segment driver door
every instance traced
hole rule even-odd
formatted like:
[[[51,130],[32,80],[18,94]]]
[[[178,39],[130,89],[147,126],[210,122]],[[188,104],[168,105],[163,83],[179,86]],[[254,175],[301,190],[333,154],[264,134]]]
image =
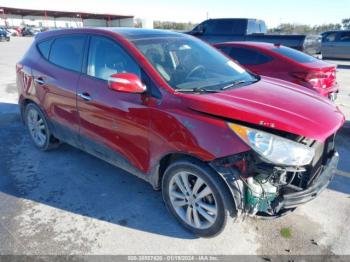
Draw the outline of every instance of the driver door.
[[[119,44],[112,39],[100,36],[92,36],[90,40],[86,75],[81,76],[78,87],[78,94],[77,105],[79,114],[80,126],[79,132],[81,141],[85,150],[110,162],[115,163],[119,166],[125,164],[125,159],[135,167],[144,172],[149,162],[148,144],[149,122],[149,112],[147,104],[144,103],[146,94],[136,94],[119,92],[111,90],[108,86],[108,79],[112,74],[119,73],[133,73],[140,76],[142,71],[138,65]]]

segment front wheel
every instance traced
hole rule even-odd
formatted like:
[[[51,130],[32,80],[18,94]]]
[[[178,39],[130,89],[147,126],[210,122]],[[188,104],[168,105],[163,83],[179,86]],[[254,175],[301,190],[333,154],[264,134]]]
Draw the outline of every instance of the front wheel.
[[[226,185],[216,173],[203,163],[196,161],[186,161],[182,160],[174,163],[169,166],[165,172],[162,183],[163,198],[168,209],[184,227],[198,236],[205,237],[212,237],[220,233],[225,227],[229,213],[234,206],[231,196]]]

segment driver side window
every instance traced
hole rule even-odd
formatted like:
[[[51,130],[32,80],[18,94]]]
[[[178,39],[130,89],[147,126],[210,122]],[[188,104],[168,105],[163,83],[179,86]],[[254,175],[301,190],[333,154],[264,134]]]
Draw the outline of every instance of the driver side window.
[[[108,80],[112,74],[121,73],[133,73],[141,77],[140,68],[128,54],[115,42],[111,40],[104,37],[97,37],[93,36],[95,37],[91,37],[89,53],[88,59],[88,63],[87,74],[94,77],[104,80]]]

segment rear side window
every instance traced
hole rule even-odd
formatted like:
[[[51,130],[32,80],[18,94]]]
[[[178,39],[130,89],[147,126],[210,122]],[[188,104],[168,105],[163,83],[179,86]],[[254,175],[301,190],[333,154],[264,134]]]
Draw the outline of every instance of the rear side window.
[[[322,41],[325,42],[334,42],[336,40],[337,34],[336,32],[332,33],[329,33],[323,36]]]
[[[43,57],[45,57],[47,60],[49,57],[49,56],[51,45],[53,41],[54,40],[47,40],[49,41],[45,41],[38,44],[38,48]]]
[[[275,48],[271,50],[282,55],[288,58],[298,62],[301,63],[306,63],[313,62],[317,61],[317,59],[311,56],[304,53],[291,48],[280,46],[282,47]]]
[[[239,47],[220,47],[221,50],[232,58],[240,63],[240,64],[245,65],[259,65],[264,64],[273,60],[273,58],[255,50],[247,48]]]
[[[79,72],[81,71],[83,57],[84,51],[84,47],[86,36],[68,36],[64,37],[56,38],[52,44],[50,53],[49,60],[53,63],[64,68],[72,70]]]
[[[342,42],[350,42],[350,32],[342,32],[340,35],[340,39],[338,39]]]
[[[247,21],[245,20],[209,20],[205,25],[205,34],[219,35],[240,34],[238,35],[244,34],[246,33]]]

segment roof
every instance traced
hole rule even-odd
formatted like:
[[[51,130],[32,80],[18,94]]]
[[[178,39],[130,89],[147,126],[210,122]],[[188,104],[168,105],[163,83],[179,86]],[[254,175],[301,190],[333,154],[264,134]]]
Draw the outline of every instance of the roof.
[[[350,32],[350,30],[330,30],[328,31],[322,32],[321,35],[329,33],[344,32]]]
[[[130,40],[145,39],[145,38],[166,37],[179,37],[184,36],[184,34],[168,30],[152,29],[132,28],[111,27],[106,27],[108,28],[103,28],[101,29],[109,30],[121,35]]]
[[[42,32],[36,35],[36,39],[40,40],[49,37],[62,34],[77,33],[93,33],[97,31],[101,31],[112,32],[116,33],[131,41],[143,39],[153,38],[168,37],[184,37],[188,35],[180,33],[174,32],[169,30],[149,29],[136,28],[118,27],[94,27],[90,28],[85,26],[84,28],[62,29],[58,29],[46,31],[47,32]]]
[[[0,5],[0,9],[3,9],[5,14],[19,15],[24,16],[48,16],[57,18],[64,17],[70,17],[86,19],[109,19],[111,20],[116,19],[129,18],[133,18],[133,16],[132,15],[128,15],[106,14],[93,13],[81,12],[70,12],[64,11],[44,10],[40,10],[16,8],[8,7],[1,7]]]

